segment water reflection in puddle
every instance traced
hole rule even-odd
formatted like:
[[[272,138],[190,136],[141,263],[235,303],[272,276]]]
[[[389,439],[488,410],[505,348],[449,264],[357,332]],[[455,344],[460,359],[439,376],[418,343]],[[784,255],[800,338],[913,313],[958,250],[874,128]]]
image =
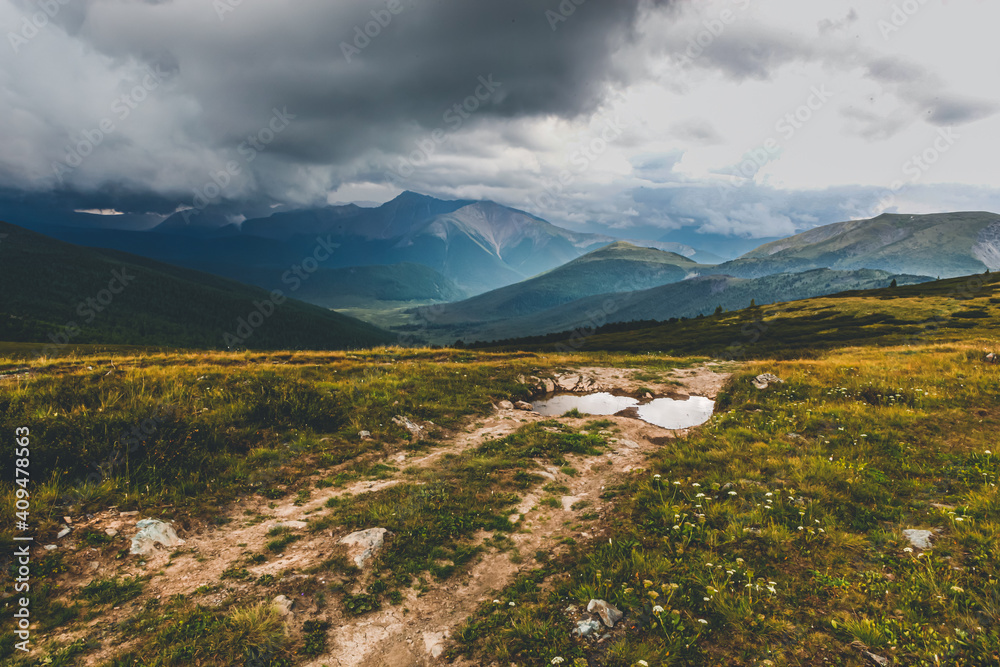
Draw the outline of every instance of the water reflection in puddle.
[[[588,395],[563,394],[533,403],[534,411],[546,416],[559,416],[575,408],[582,413],[590,415],[611,415],[631,407],[636,407],[639,419],[666,429],[678,429],[692,427],[706,422],[712,415],[714,408],[714,401],[705,397],[693,396],[683,400],[659,398],[643,403],[634,398],[602,392]]]

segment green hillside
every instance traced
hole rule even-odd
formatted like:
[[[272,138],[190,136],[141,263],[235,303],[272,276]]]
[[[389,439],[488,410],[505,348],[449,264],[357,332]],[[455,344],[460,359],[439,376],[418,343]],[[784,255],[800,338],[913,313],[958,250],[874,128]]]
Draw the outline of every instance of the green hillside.
[[[54,354],[71,345],[91,343],[205,348],[296,349],[334,349],[375,346],[394,340],[388,333],[357,320],[288,298],[296,295],[289,290],[276,297],[267,291],[191,270],[179,268],[120,252],[85,248],[65,243],[0,221],[0,234],[7,235],[0,244],[0,278],[4,288],[0,294],[0,341],[38,344],[37,353]]]
[[[587,324],[557,333],[495,342],[482,347],[528,350],[615,350],[635,352],[654,351],[676,354],[702,354],[727,359],[757,358],[767,356],[779,357],[793,351],[797,354],[854,345],[881,345],[920,344],[929,341],[963,341],[976,336],[995,337],[1000,329],[1000,274],[988,273],[898,287],[847,292],[700,317],[662,322],[648,320],[608,324],[596,329]]]
[[[456,301],[468,295],[451,280],[429,266],[405,262],[391,265],[372,265],[336,268],[320,268],[300,283],[295,295],[297,299],[326,308],[338,309],[377,306],[381,303],[397,304],[401,302],[439,302]],[[242,271],[250,283],[267,288],[276,286],[287,287],[288,283],[283,283],[284,270],[259,269]]]
[[[874,270],[842,271],[818,269],[804,272],[772,275],[749,279],[718,275],[695,278],[639,291],[601,294],[580,299],[534,314],[485,324],[471,323],[464,327],[457,325],[443,331],[443,340],[490,340],[571,330],[583,326],[600,326],[606,323],[649,320],[662,321],[677,318],[712,314],[719,306],[725,311],[741,309],[753,302],[759,305],[818,296],[851,290],[888,287],[894,279],[900,285],[924,282],[932,279],[922,276],[896,275]]]
[[[480,295],[436,310],[434,317],[434,325],[465,324],[498,321],[539,312],[578,299],[597,294],[638,290],[679,281],[703,266],[678,254],[650,248],[641,248],[626,242],[616,242],[527,280]]]
[[[884,214],[870,220],[855,220],[819,227],[797,235],[766,244],[737,259],[719,266],[715,272],[742,277],[755,277],[784,272],[823,268],[846,270],[865,268],[942,277],[954,277],[1000,268],[1000,215],[984,212],[955,212],[923,215]]]

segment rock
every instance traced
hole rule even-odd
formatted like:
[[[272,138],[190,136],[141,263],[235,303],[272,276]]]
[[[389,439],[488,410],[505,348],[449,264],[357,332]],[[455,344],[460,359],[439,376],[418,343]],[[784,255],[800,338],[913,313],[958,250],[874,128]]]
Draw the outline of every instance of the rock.
[[[1000,363],[1000,357],[996,353],[990,352],[985,357],[986,362],[993,364]]]
[[[760,390],[766,389],[771,383],[781,383],[785,382],[781,378],[769,373],[759,375],[754,378],[753,383],[756,388]]]
[[[543,382],[544,384],[544,389],[546,393],[554,393],[556,389],[556,386],[553,380],[549,378],[545,378]]]
[[[595,632],[599,631],[601,628],[601,624],[598,620],[590,619],[577,621],[576,627],[572,632],[572,634],[582,637],[586,637]]]
[[[643,396],[643,398],[648,399],[652,399],[653,397],[653,395],[649,392],[645,392]]]
[[[119,516],[123,517],[127,517],[136,516],[140,513],[137,511],[126,511],[122,512],[119,512]]]
[[[358,568],[361,568],[382,549],[388,531],[384,528],[373,528],[352,533],[342,538],[338,543],[348,545],[348,554]]]
[[[155,519],[146,519],[138,521],[136,526],[140,531],[132,538],[131,543],[130,554],[148,556],[155,552],[155,545],[159,544],[166,548],[172,548],[185,544],[184,540],[179,538],[171,524]]]
[[[591,599],[588,604],[587,609],[588,613],[596,613],[608,628],[613,628],[616,622],[623,617],[623,613],[613,605],[603,600],[595,599]]]
[[[111,536],[109,537],[114,537],[118,535],[118,531],[116,529],[112,528],[107,528],[105,531],[106,535]]]
[[[66,523],[68,525],[72,525],[72,521],[70,517],[63,517],[64,523]]]
[[[930,506],[936,509],[944,511],[953,511],[957,508],[952,505],[937,503],[930,503]]]
[[[862,655],[867,661],[874,665],[878,665],[880,667],[884,667],[890,664],[888,659],[882,656],[878,655],[866,650],[862,650]]]
[[[497,406],[499,410],[514,410],[514,405],[511,401],[505,400],[500,400]]]
[[[431,657],[435,659],[441,656],[445,647],[444,642],[448,635],[447,631],[443,632],[423,632],[423,638],[425,650]]]
[[[273,599],[272,603],[278,612],[282,617],[286,617],[292,614],[292,608],[295,602],[284,595],[278,595]]]
[[[89,569],[92,571],[96,571],[99,569],[100,565],[101,564],[97,561],[90,561],[89,564]]]
[[[534,411],[533,404],[523,401],[517,401],[514,405],[518,410],[529,411]]]
[[[930,540],[932,536],[932,532],[928,530],[912,529],[904,529],[903,534],[910,542],[913,547],[922,550],[930,549],[932,545]]]
[[[57,539],[60,539],[70,534],[71,530],[68,526],[64,526],[58,533],[57,535]]]
[[[423,429],[424,428],[404,416],[398,415],[393,418],[392,422],[403,427],[408,430],[413,438],[418,439],[422,438]]]
[[[561,375],[556,377],[555,381],[558,388],[567,391],[572,391],[576,390],[577,386],[581,379],[579,375]]]
[[[623,438],[619,440],[620,444],[628,448],[632,449],[636,449],[640,447],[639,443],[629,439]]]
[[[53,551],[57,549],[57,545],[51,544],[49,545],[45,545],[44,548],[47,551]]]
[[[371,432],[366,430],[361,430],[358,435],[361,440],[364,440],[371,439]]]

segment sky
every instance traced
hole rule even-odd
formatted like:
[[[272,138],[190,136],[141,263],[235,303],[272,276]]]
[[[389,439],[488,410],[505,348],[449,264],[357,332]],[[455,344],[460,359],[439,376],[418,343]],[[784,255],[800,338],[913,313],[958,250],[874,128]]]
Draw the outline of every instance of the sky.
[[[902,0],[887,2],[772,0],[351,0],[0,0],[0,218],[6,201],[59,203],[71,210],[167,215],[190,207],[224,211],[236,219],[280,206],[305,207],[347,202],[384,203],[405,189],[450,199],[492,199],[570,228],[636,238],[658,238],[684,232],[750,238],[780,237],[812,226],[889,212],[1000,211],[1000,55],[993,32],[1000,23],[1000,3],[987,0]]]

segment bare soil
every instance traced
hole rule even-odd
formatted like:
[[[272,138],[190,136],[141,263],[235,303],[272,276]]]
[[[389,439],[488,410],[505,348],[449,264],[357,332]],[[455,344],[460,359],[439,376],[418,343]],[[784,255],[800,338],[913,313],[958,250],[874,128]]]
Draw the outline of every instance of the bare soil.
[[[687,436],[687,429],[671,431],[625,416],[609,416],[613,426],[606,427],[611,449],[600,456],[567,456],[576,473],[570,476],[551,466],[535,472],[570,489],[559,508],[538,505],[544,492],[539,488],[527,492],[512,518],[521,527],[510,535],[520,557],[512,559],[513,551],[489,548],[471,566],[440,583],[430,577],[422,595],[409,588],[402,602],[358,617],[345,616],[339,604],[315,605],[305,595],[296,601],[287,619],[290,633],[296,637],[307,619],[329,621],[328,652],[306,664],[310,667],[396,667],[440,664],[452,633],[482,602],[491,600],[521,572],[537,569],[536,553],[556,555],[567,547],[559,542],[569,537],[582,544],[600,538],[600,517],[607,515],[607,502],[599,498],[605,488],[621,482],[627,474],[644,465],[648,454],[669,445],[670,439]],[[141,515],[121,516],[115,509],[73,523],[74,532],[60,543],[71,569],[60,584],[70,595],[96,577],[153,575],[139,599],[90,622],[86,634],[101,636],[151,598],[164,600],[174,595],[192,596],[199,604],[216,605],[232,599],[256,599],[277,593],[252,582],[262,575],[304,570],[346,551],[337,542],[344,534],[328,530],[312,533],[302,530],[329,498],[346,494],[363,495],[403,482],[399,471],[387,479],[358,481],[342,488],[315,489],[306,502],[296,505],[294,495],[274,502],[254,495],[221,510],[218,522],[176,527],[185,544],[172,553],[163,549],[143,562],[133,555],[123,559],[108,558],[108,554],[126,546]],[[664,373],[661,383],[634,379],[638,369],[590,367],[575,369],[571,373],[589,379],[593,387],[627,394],[649,388],[658,396],[700,395],[715,399],[729,376],[725,368],[712,364]],[[446,433],[439,448],[418,453],[398,452],[381,461],[398,468],[439,466],[442,455],[462,453],[489,438],[502,438],[529,422],[545,419],[532,411],[499,409],[492,415],[470,419],[465,428]],[[261,550],[274,526],[286,526],[303,537],[263,564],[246,566],[246,555]],[[89,548],[73,542],[84,528],[119,531],[114,550]],[[106,640],[104,649],[87,657],[87,664],[98,664],[128,648]],[[250,579],[221,579],[223,572],[232,565],[249,569]],[[558,419],[577,430],[594,417]],[[78,630],[58,637],[66,643],[85,634]],[[473,665],[458,659],[455,665]]]

